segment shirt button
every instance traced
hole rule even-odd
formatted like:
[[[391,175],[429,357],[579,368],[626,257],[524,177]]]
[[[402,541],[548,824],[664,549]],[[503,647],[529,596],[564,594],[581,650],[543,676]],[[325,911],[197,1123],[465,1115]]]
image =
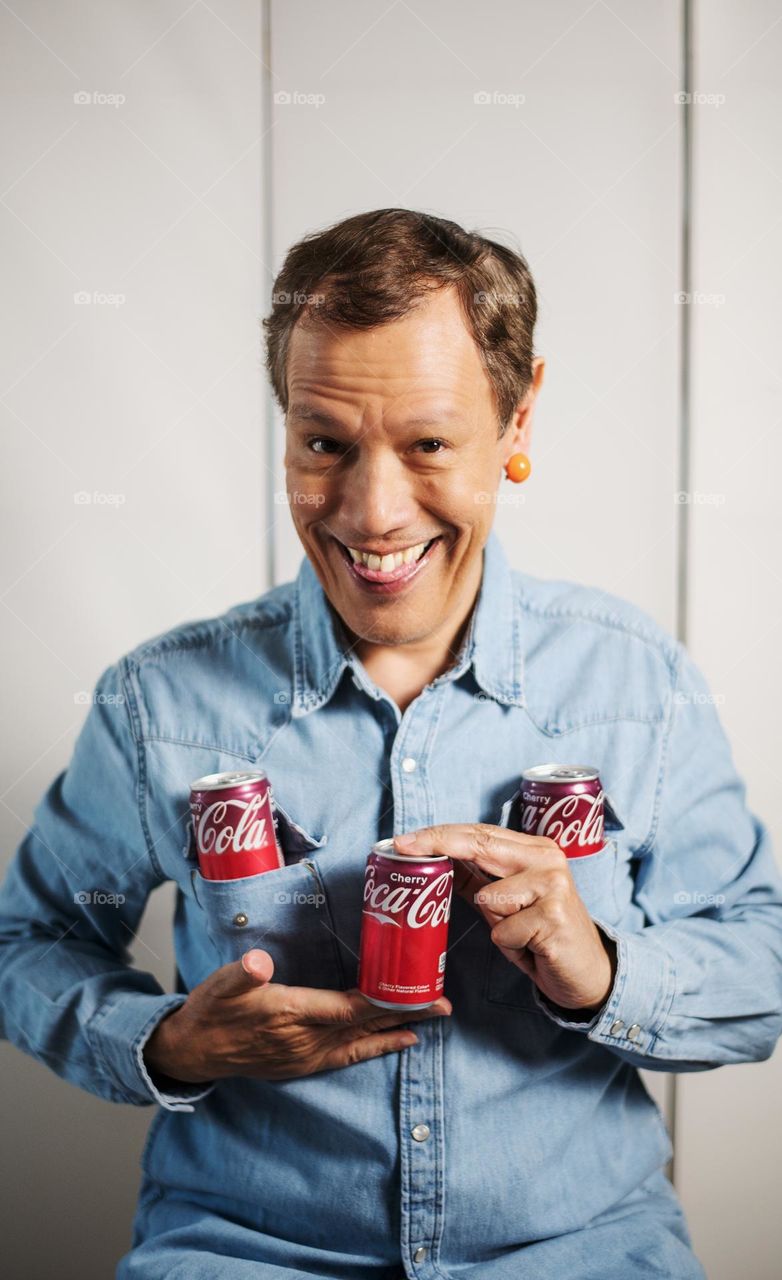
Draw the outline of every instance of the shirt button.
[[[632,1041],[637,1041],[641,1034],[641,1028],[638,1024],[634,1024],[627,1030],[627,1038]]]
[[[415,1141],[420,1142],[424,1142],[429,1138],[431,1131],[429,1126],[424,1123],[419,1123],[412,1128],[411,1133]]]
[[[404,772],[411,773],[417,768],[417,761],[411,757],[404,757],[401,762],[401,766]]]
[[[427,1251],[425,1247],[420,1247],[415,1250],[413,1256],[413,1260],[415,1263],[419,1263],[423,1262],[426,1257]]]
[[[248,916],[244,913],[241,912],[236,914],[233,920],[234,925],[238,927],[245,927],[248,923]]]
[[[613,1022],[608,1033],[617,1037],[624,1029],[625,1025],[623,1021],[618,1019]]]

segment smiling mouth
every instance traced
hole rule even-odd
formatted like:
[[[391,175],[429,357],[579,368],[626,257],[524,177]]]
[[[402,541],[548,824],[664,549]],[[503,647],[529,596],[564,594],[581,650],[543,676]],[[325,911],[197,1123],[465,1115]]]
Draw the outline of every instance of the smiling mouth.
[[[442,540],[442,535],[437,535],[427,541],[409,546],[400,551],[381,555],[348,546],[335,538],[353,579],[377,590],[398,588],[410,581],[428,564],[432,551]]]

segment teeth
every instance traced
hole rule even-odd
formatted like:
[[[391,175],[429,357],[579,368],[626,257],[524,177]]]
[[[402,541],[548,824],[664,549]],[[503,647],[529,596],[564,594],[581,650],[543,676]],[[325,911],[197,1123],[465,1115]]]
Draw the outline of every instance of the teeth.
[[[362,552],[351,547],[347,548],[353,563],[360,563],[373,570],[379,570],[383,572],[388,572],[401,566],[419,560],[427,544],[422,543],[407,548],[402,552],[385,555],[381,557],[375,554]]]

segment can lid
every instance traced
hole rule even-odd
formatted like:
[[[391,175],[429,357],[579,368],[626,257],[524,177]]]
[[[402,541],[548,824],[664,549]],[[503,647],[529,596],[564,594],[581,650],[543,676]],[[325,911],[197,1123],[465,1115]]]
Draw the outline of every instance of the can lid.
[[[226,772],[206,775],[196,780],[190,784],[191,791],[202,791],[215,790],[247,784],[261,780],[265,780],[267,776],[262,770],[254,771]]]
[[[599,776],[598,770],[594,767],[583,765],[571,765],[555,763],[547,763],[524,770],[521,776],[522,780],[544,782],[565,782],[598,780]]]
[[[427,862],[450,861],[448,855],[401,855],[393,851],[394,842],[393,838],[387,838],[376,842],[372,845],[371,852],[380,854],[385,857],[409,863],[414,861]]]

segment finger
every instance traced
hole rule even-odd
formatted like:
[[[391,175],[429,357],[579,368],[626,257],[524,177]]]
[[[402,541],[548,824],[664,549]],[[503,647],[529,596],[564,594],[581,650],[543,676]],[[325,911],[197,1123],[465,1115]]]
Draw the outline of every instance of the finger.
[[[245,993],[268,985],[274,973],[274,963],[270,953],[260,949],[252,949],[244,954],[239,960],[223,966],[212,975],[212,993],[218,997],[227,998]]]
[[[492,942],[503,950],[515,952],[530,948],[533,952],[538,944],[552,937],[552,922],[538,904],[501,919],[492,927],[491,934]]]
[[[469,863],[457,861],[454,867],[454,889],[458,894],[474,905],[474,896],[484,885],[495,882],[489,877],[476,867]]]
[[[509,916],[531,906],[541,897],[543,886],[529,872],[515,875],[488,883],[477,890],[474,897],[474,904],[497,918]]]
[[[332,1050],[326,1061],[326,1067],[343,1067],[409,1048],[417,1043],[417,1036],[409,1031],[375,1033],[357,1038]]]
[[[401,1005],[398,1012],[392,1009],[386,1013],[355,989],[342,992],[301,987],[288,989],[288,996],[295,1000],[298,1020],[304,1024],[342,1023],[346,1025],[357,1025],[381,1018],[388,1018],[391,1025],[402,1020],[408,1020],[415,1016],[415,1011],[405,1010]],[[451,1001],[441,997],[431,1005],[419,1012],[424,1017],[449,1015],[452,1010]]]
[[[420,829],[407,835],[394,837],[395,849],[400,853],[412,856],[446,856],[473,864],[485,873],[503,878],[526,869],[540,859],[547,852],[557,850],[557,846],[548,839],[508,830],[508,828],[481,823],[468,824],[444,824]]]

